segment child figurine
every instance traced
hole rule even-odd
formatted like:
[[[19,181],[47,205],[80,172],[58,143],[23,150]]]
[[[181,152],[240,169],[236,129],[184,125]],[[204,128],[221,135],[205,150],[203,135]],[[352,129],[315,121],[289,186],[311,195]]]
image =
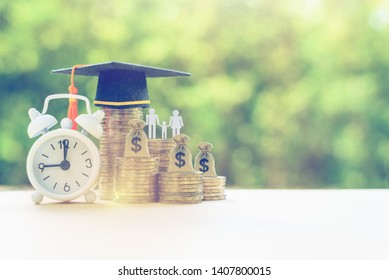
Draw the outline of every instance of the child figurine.
[[[166,121],[163,121],[161,126],[160,123],[159,126],[161,127],[162,131],[162,139],[167,139],[167,128],[170,126],[166,124]]]

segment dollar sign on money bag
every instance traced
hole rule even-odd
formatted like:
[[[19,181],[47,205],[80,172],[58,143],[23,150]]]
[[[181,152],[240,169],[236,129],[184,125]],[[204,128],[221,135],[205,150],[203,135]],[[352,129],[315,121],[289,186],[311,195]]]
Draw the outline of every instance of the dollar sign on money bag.
[[[145,121],[138,119],[131,119],[129,122],[130,130],[126,137],[126,144],[124,153],[124,157],[150,157],[148,145],[148,141],[147,136],[143,129],[145,125]]]
[[[203,142],[198,143],[199,153],[196,155],[195,160],[195,167],[194,167],[196,171],[204,172],[204,176],[211,177],[217,176],[215,169],[215,161],[213,156],[210,151],[214,147],[211,143],[203,141]]]
[[[184,154],[186,153],[184,153],[180,151],[181,152],[176,153],[175,158],[179,161],[175,163],[176,166],[180,168],[186,165],[184,164],[186,163],[184,159],[181,158],[186,155]]]
[[[199,168],[200,171],[205,173],[205,171],[206,173],[209,169],[208,165],[205,164],[209,162],[209,160],[205,158],[203,158],[199,161],[201,168]]]
[[[142,147],[139,143],[138,145],[138,140],[140,143],[141,139],[142,138],[140,138],[136,136],[137,137],[132,138],[131,143],[135,146],[130,149],[136,153],[139,153],[137,152],[141,151]]]
[[[191,152],[187,144],[190,139],[186,134],[180,134],[173,137],[173,139],[176,143],[175,147],[169,151],[169,164],[167,172],[176,172],[181,173],[194,172],[193,168],[192,157]]]

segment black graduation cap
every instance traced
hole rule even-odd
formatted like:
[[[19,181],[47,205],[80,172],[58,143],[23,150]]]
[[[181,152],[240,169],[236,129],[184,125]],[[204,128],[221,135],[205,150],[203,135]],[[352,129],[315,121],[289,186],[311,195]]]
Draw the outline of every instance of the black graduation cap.
[[[143,107],[149,107],[150,102],[147,89],[146,78],[163,77],[192,76],[189,73],[166,69],[158,68],[136,64],[125,63],[121,62],[104,62],[106,63],[93,64],[77,67],[74,73],[75,75],[94,76],[98,76],[98,82],[96,96],[94,104],[97,106],[102,106],[116,108]],[[71,74],[73,68],[67,68],[50,71],[54,74]]]

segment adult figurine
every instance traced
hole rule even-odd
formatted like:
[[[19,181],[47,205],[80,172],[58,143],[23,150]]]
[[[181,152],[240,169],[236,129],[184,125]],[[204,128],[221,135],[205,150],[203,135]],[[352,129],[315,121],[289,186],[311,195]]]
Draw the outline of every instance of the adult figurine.
[[[151,108],[149,110],[149,114],[146,115],[146,125],[148,125],[148,138],[151,139],[155,139],[156,137],[156,128],[157,124],[160,125],[158,116],[159,115],[155,114],[155,109]]]
[[[181,116],[179,116],[179,111],[177,110],[173,110],[173,114],[170,118],[169,124],[169,128],[170,126],[172,130],[172,137],[176,136],[176,135],[180,134],[180,130],[184,125],[183,120]]]

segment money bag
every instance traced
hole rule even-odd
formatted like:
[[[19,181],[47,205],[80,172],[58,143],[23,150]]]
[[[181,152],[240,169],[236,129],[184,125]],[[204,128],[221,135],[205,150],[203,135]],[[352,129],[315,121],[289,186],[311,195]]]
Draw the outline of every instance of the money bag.
[[[204,173],[203,176],[217,176],[215,169],[215,161],[213,156],[210,152],[210,151],[213,147],[214,146],[210,143],[206,142],[201,142],[197,145],[200,151],[199,152],[196,156],[195,159],[195,163],[194,167],[195,171],[199,171]]]
[[[126,144],[125,148],[124,157],[150,157],[148,146],[148,139],[146,134],[143,129],[145,126],[145,121],[138,119],[133,119],[128,122],[130,127],[130,131],[126,137]]]
[[[192,156],[189,148],[186,143],[190,140],[189,136],[188,136],[184,134],[180,134],[175,136],[174,135],[173,139],[176,143],[176,146],[170,151],[170,155],[169,164],[167,172],[193,172]]]

